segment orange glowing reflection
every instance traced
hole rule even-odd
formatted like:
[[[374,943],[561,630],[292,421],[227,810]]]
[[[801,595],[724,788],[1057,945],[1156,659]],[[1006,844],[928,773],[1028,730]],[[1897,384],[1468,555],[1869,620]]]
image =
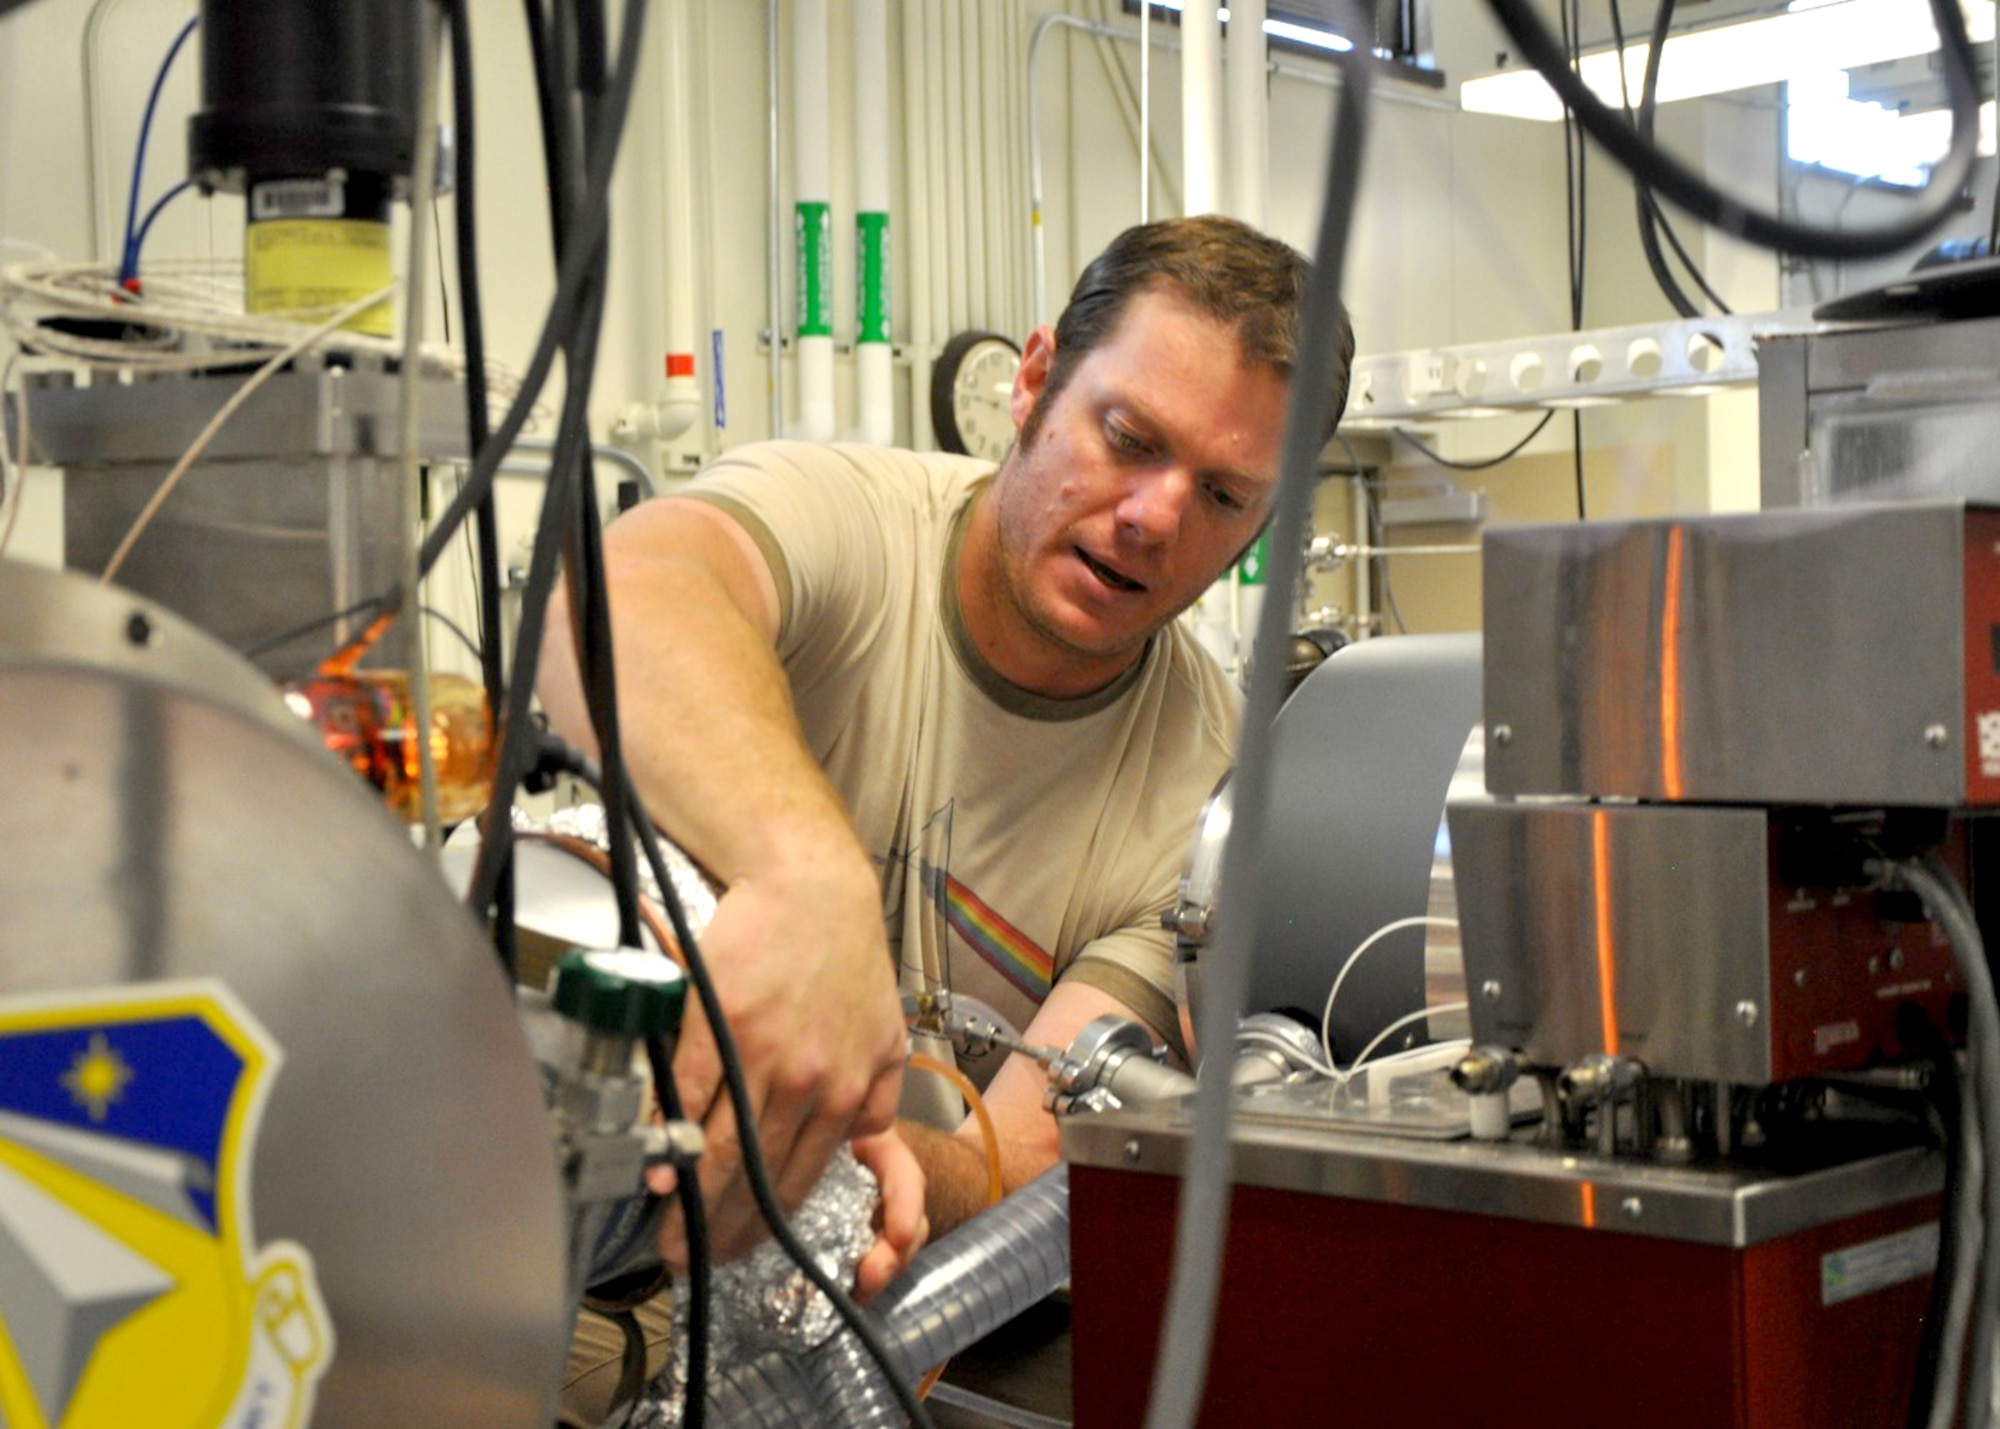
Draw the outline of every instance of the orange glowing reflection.
[[[1615,994],[1615,954],[1611,907],[1608,812],[1599,807],[1592,812],[1592,869],[1595,924],[1595,947],[1598,966],[1601,1022],[1605,1054],[1615,1056],[1619,1049]]]
[[[1580,1187],[1582,1224],[1586,1228],[1595,1228],[1597,1223],[1595,1188],[1594,1183],[1585,1181]]]
[[[1662,776],[1666,798],[1679,801],[1684,791],[1681,752],[1681,689],[1678,656],[1681,604],[1684,573],[1684,529],[1675,525],[1669,532],[1661,624],[1660,687],[1660,731]]]

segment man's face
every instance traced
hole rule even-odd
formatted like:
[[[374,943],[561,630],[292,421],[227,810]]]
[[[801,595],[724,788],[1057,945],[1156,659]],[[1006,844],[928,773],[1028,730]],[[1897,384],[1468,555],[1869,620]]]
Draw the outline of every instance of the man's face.
[[[1288,385],[1277,368],[1244,362],[1235,333],[1167,289],[1136,294],[1111,336],[1083,357],[1060,392],[1041,404],[1054,347],[1047,328],[1030,338],[1013,396],[1014,420],[1025,436],[1000,473],[990,494],[998,527],[985,595],[973,608],[991,616],[989,658],[1014,682],[1060,697],[1100,687],[1130,665],[1148,638],[1194,601],[1256,537],[1274,494]]]

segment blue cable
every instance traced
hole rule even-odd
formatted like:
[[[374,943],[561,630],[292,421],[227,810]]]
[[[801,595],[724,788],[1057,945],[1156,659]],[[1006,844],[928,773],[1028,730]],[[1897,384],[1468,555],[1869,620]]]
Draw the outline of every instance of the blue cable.
[[[140,128],[132,173],[125,231],[125,240],[119,275],[121,285],[136,276],[138,246],[143,229],[138,228],[139,195],[150,131],[164,82],[178,54],[199,23],[199,15],[190,18],[175,37],[156,74]],[[147,225],[165,202],[164,197],[147,216]],[[171,198],[178,188],[166,196]]]
[[[140,256],[147,236],[155,220],[170,202],[193,186],[192,180],[181,180],[153,203],[130,242],[126,266],[130,273],[121,273],[121,279],[126,276],[136,276]]]

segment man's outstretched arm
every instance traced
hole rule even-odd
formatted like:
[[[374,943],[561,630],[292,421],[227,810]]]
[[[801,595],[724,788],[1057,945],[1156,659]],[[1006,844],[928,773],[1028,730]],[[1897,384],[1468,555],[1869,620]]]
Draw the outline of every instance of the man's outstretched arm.
[[[1043,1099],[1048,1080],[1045,1069],[1030,1057],[1017,1053],[1009,1057],[993,1078],[983,1098],[999,1141],[1003,1191],[1010,1194],[1056,1164],[1061,1152],[1057,1118],[1044,1108]],[[897,1126],[925,1172],[926,1208],[932,1234],[942,1235],[986,1207],[989,1180],[983,1136],[975,1119],[970,1118],[954,1133],[906,1121]],[[1138,1020],[1136,1012],[1110,994],[1083,982],[1057,982],[1023,1034],[1023,1040],[1037,1046],[1067,1047],[1089,1022],[1107,1013]]]
[[[700,944],[736,1038],[766,1160],[782,1207],[796,1209],[841,1143],[891,1126],[900,1086],[906,1040],[882,923],[879,878],[842,805],[805,745],[774,648],[778,603],[770,568],[742,528],[726,514],[697,501],[666,499],[633,509],[606,531],[605,548],[623,750],[650,816],[718,881],[724,892]],[[765,1234],[742,1173],[738,1128],[706,1019],[690,1014],[675,1059],[675,1078],[687,1115],[703,1123],[709,1146],[700,1171],[717,1256],[742,1254]],[[570,610],[560,596],[552,608],[537,690],[556,730],[577,746],[596,752],[575,660]]]

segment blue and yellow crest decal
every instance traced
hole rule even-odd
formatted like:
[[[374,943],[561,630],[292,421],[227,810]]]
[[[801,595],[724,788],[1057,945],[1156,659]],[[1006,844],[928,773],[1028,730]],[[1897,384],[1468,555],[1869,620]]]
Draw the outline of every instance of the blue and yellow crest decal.
[[[266,1096],[282,1062],[282,1052],[221,983],[198,981],[0,1001],[0,1423],[12,1429],[90,1429],[144,1425],[157,1429],[285,1429],[308,1420],[314,1389],[332,1354],[331,1329],[307,1250],[290,1242],[254,1243],[248,1177]]]

